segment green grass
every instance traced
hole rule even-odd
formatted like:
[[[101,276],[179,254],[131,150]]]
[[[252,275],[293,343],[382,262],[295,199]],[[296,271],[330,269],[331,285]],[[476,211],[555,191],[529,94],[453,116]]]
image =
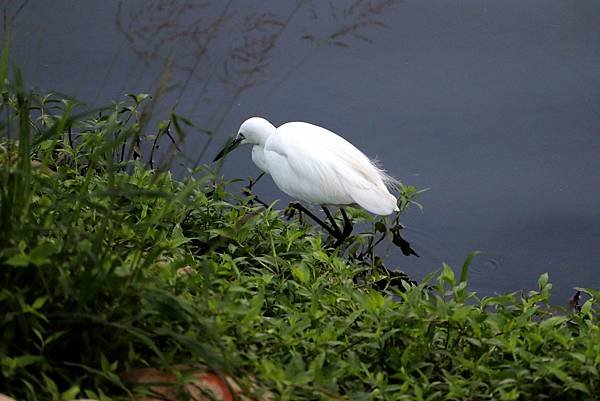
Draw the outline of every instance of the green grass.
[[[328,236],[295,220],[285,220],[281,211],[252,204],[252,196],[230,194],[227,183],[206,166],[190,172],[185,180],[174,180],[169,173],[149,168],[153,139],[141,135],[148,127],[142,109],[145,96],[138,96],[100,111],[82,112],[74,103],[51,95],[41,97],[25,91],[18,75],[11,83],[7,78],[6,60],[0,59],[1,98],[0,191],[0,390],[22,400],[66,400],[78,396],[105,399],[128,399],[132,394],[118,374],[133,368],[152,366],[166,369],[180,363],[201,363],[239,378],[242,385],[250,386],[251,378],[283,400],[591,400],[600,398],[600,335],[595,307],[600,291],[586,290],[590,298],[577,315],[549,306],[551,285],[542,275],[534,291],[480,299],[467,288],[469,257],[458,279],[447,265],[418,285],[390,277],[372,244],[389,229],[382,220],[372,221],[364,211],[352,210],[353,218],[372,227],[372,231],[353,236],[341,249],[333,250]],[[408,207],[419,191],[403,186],[401,206]],[[159,133],[172,124],[162,122]]]

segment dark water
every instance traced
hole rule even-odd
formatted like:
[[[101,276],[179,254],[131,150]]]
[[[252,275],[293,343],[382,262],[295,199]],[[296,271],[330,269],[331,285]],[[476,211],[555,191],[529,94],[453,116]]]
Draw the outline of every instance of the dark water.
[[[425,213],[412,209],[403,218],[407,235],[422,258],[404,258],[396,249],[389,249],[389,262],[419,279],[445,262],[458,267],[471,250],[481,250],[471,273],[470,287],[485,294],[533,288],[540,273],[549,272],[558,302],[568,299],[574,286],[600,287],[600,3],[591,0],[574,2],[558,0],[531,1],[427,0],[368,2],[340,2],[246,1],[127,1],[60,1],[46,2],[10,2],[7,21],[16,14],[13,23],[13,54],[31,84],[40,89],[64,91],[92,104],[103,104],[130,92],[155,92],[162,81],[171,86],[162,99],[163,112],[176,103],[178,112],[190,117],[197,125],[218,133],[200,160],[207,163],[228,134],[234,134],[241,121],[251,115],[263,115],[277,125],[290,120],[308,121],[330,128],[346,137],[371,157],[378,157],[387,170],[405,183],[430,190],[420,197]],[[257,174],[247,148],[229,158],[223,174],[234,178]],[[199,131],[189,135],[183,149],[193,159],[199,157],[207,137]],[[287,200],[267,178],[256,187],[262,198]]]

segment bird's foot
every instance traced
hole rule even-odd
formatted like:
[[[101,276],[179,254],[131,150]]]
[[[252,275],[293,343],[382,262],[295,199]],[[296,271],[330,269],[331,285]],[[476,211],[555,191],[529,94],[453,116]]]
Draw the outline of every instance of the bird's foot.
[[[284,210],[284,216],[288,221],[292,219],[296,213],[297,209],[298,210],[296,206],[297,202],[292,202],[288,204],[288,205]]]

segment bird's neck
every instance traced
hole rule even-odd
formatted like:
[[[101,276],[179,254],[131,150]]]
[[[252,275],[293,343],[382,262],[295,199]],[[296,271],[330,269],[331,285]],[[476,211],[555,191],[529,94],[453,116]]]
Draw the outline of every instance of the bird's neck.
[[[256,141],[255,145],[262,147],[264,147],[266,143],[270,136],[276,134],[277,130],[273,125],[265,121],[265,125],[261,127],[261,129],[255,133]]]
[[[254,145],[252,149],[252,159],[256,166],[257,166],[264,172],[270,174],[268,168],[264,153],[264,149],[263,146],[259,145]]]

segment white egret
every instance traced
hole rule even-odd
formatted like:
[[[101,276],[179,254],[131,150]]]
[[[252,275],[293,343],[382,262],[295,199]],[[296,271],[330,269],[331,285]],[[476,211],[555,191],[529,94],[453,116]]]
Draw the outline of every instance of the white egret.
[[[263,172],[270,175],[279,189],[295,199],[322,206],[333,227],[328,227],[307,210],[297,203],[291,206],[308,214],[338,239],[338,244],[350,235],[352,226],[343,208],[341,210],[344,221],[344,229],[340,231],[326,206],[358,205],[370,212],[379,215],[388,215],[399,210],[396,197],[390,193],[388,186],[396,182],[352,144],[340,136],[322,127],[304,122],[288,122],[277,128],[264,118],[252,117],[241,124],[237,136],[224,147],[214,160],[219,159],[241,144],[252,144],[252,160]]]

